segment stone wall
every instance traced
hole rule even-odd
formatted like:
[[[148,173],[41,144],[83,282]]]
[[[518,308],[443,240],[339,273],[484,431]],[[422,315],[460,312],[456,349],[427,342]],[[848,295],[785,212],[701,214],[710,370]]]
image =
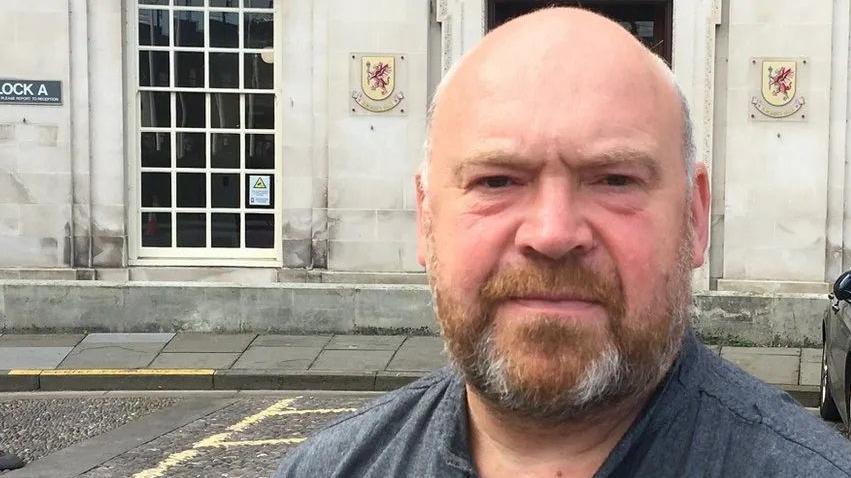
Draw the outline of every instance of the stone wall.
[[[21,0],[3,1],[0,19],[0,61],[2,77],[33,80],[58,80],[62,82],[63,105],[59,106],[30,105],[0,105],[0,266],[58,267],[71,265],[73,223],[72,218],[71,97],[69,89],[69,8],[67,0],[48,0],[37,2]]]

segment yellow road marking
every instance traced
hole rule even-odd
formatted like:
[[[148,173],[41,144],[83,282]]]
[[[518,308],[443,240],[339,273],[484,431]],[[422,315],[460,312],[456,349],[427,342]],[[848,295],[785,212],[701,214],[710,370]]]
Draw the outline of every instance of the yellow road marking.
[[[228,427],[226,432],[218,433],[205,438],[193,444],[190,449],[175,453],[170,455],[160,462],[155,467],[136,473],[133,478],[160,478],[171,468],[196,456],[200,448],[235,446],[238,442],[227,441],[233,433],[245,430],[249,426],[259,422],[270,416],[274,416],[290,406],[293,402],[302,397],[295,397],[281,400],[255,414],[251,415]],[[297,443],[291,440],[303,440],[303,438],[295,438],[279,439],[280,440],[288,440]],[[265,444],[266,440],[257,440],[258,444]],[[286,441],[280,441],[279,443],[289,443]]]
[[[352,412],[356,410],[356,408],[338,408],[336,409],[322,409],[300,410],[284,410],[273,413],[275,415],[281,416],[286,415],[317,414],[340,413]]]
[[[303,437],[293,437],[291,438],[267,439],[255,440],[231,441],[219,442],[216,446],[224,447],[237,446],[256,446],[280,444],[299,444],[307,439]]]
[[[39,374],[44,370],[40,369],[11,369],[13,370],[9,370],[8,374],[11,375],[37,375]]]
[[[164,459],[155,467],[135,474],[133,478],[156,478],[164,476],[168,469],[183,462],[195,457],[200,452],[195,449],[189,449],[171,455]]]
[[[255,414],[245,418],[239,422],[229,427],[228,430],[235,432],[241,431],[251,425],[277,413],[284,409],[289,408],[292,403],[302,397],[296,397],[294,398],[281,400],[269,407]]]
[[[108,375],[135,376],[164,375],[211,375],[216,371],[213,369],[54,369],[48,370],[41,370],[41,375],[62,376],[68,375],[73,376]],[[10,374],[15,371],[14,369]]]

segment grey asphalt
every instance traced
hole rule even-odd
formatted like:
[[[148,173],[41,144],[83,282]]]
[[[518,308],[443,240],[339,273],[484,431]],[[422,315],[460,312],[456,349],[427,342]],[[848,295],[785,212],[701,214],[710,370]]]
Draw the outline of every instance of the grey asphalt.
[[[228,334],[194,333],[93,333],[89,334],[0,334],[0,391],[69,390],[292,390],[307,389],[380,391],[394,389],[444,365],[446,361],[441,338],[429,336]],[[714,351],[764,381],[788,391],[805,405],[813,406],[817,400],[821,353],[821,349],[713,346]]]

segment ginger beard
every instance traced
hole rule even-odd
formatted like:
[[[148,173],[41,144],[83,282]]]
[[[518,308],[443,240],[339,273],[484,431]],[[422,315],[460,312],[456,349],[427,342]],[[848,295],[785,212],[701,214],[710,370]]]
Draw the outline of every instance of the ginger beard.
[[[486,278],[473,301],[456,299],[442,278],[429,220],[425,225],[429,279],[435,301],[436,312],[451,360],[477,394],[499,410],[534,420],[565,422],[589,416],[615,405],[644,397],[654,389],[667,372],[679,351],[691,303],[691,223],[688,206],[674,267],[665,272],[662,289],[654,292],[652,302],[642,310],[628,312],[619,276],[614,268],[605,271],[595,270],[574,256],[560,261],[538,261],[516,268],[497,271]],[[510,297],[568,294],[573,297],[602,304],[606,312],[606,320],[593,323],[548,316],[508,316],[498,313],[499,305]]]

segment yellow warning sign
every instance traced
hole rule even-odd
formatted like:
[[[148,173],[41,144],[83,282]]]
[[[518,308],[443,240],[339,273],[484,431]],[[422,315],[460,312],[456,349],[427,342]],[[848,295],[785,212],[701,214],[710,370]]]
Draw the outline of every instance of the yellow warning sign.
[[[258,176],[256,181],[253,187],[255,189],[267,189],[267,185],[264,183],[263,178],[262,176]]]

